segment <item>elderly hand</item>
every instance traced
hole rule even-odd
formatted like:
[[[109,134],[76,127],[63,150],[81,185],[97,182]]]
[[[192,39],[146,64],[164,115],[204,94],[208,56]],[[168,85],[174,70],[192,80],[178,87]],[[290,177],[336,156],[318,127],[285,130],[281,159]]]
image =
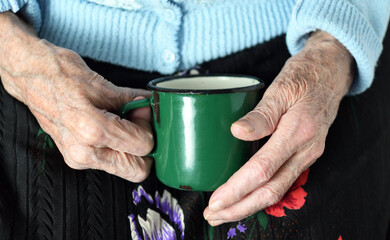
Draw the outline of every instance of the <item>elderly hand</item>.
[[[214,226],[227,222],[238,221],[278,202],[302,172],[315,162],[323,154],[327,132],[336,116],[341,99],[347,92],[351,84],[354,73],[354,60],[345,47],[330,35],[324,32],[318,31],[311,35],[302,51],[288,60],[280,73],[266,91],[262,99],[256,108],[231,126],[231,130],[234,136],[245,141],[255,141],[271,134],[271,136],[265,145],[240,169],[223,185],[216,190],[210,198],[209,205],[204,212],[204,216],[209,223]]]
[[[151,116],[150,109],[138,109],[133,112],[131,121],[125,120],[110,112],[116,112],[122,104],[131,101],[137,96],[149,96],[149,91],[116,87],[88,68],[84,61],[75,53],[69,50],[55,46],[44,40],[38,39],[30,27],[26,25],[17,17],[13,13],[0,13],[0,76],[5,89],[13,96],[27,105],[38,121],[43,130],[50,135],[63,155],[65,162],[71,167],[77,169],[99,169],[126,179],[130,181],[138,182],[144,180],[149,173],[152,159],[140,157],[149,153],[153,147],[153,138],[149,123]]]

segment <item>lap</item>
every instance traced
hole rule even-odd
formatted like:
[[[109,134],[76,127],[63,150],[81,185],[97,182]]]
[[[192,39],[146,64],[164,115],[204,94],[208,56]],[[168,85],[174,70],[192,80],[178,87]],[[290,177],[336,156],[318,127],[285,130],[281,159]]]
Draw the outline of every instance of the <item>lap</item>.
[[[25,106],[12,98],[0,86],[0,239],[85,239],[137,239],[145,233],[151,234],[160,226],[166,233],[175,235],[179,239],[208,239],[338,239],[340,235],[345,239],[377,239],[384,238],[390,217],[390,193],[387,188],[390,184],[390,147],[389,120],[390,109],[389,98],[390,82],[388,81],[390,61],[389,50],[385,50],[380,61],[372,88],[359,96],[343,98],[337,118],[329,131],[324,154],[308,171],[307,180],[304,176],[278,205],[239,222],[226,224],[212,229],[203,219],[202,214],[211,193],[185,192],[171,189],[158,182],[154,173],[142,184],[133,184],[103,172],[94,170],[76,171],[66,166],[59,152],[46,134],[41,131],[37,122]],[[222,59],[203,64],[196,70],[205,73],[234,73],[255,75],[263,78],[268,86],[289,56],[282,36],[271,44],[256,47]],[[102,75],[119,85],[140,87],[158,74],[127,70],[109,65],[86,60],[90,66],[99,70]],[[132,76],[133,82],[124,81]],[[385,45],[390,47],[388,36]]]

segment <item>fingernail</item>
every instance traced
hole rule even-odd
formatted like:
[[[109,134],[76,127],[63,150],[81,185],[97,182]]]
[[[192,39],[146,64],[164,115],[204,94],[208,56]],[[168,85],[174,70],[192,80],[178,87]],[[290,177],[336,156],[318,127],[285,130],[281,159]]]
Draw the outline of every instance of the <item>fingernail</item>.
[[[209,204],[209,207],[210,211],[215,212],[217,212],[223,209],[224,207],[223,202],[219,200],[212,202]]]
[[[253,132],[255,129],[255,128],[251,122],[245,119],[241,119],[233,123],[233,125],[239,128],[240,128],[246,132],[249,133]]]

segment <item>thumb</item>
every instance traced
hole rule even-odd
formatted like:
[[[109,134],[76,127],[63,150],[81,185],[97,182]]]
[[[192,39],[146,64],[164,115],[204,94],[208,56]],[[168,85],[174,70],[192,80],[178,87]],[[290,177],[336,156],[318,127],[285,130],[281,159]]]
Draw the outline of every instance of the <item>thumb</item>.
[[[232,124],[231,129],[232,134],[237,138],[242,140],[249,141],[253,141],[258,140],[273,133],[275,130],[281,117],[285,112],[287,108],[284,101],[277,95],[269,94],[270,91],[267,90],[263,98],[259,103],[253,110],[237,121]]]

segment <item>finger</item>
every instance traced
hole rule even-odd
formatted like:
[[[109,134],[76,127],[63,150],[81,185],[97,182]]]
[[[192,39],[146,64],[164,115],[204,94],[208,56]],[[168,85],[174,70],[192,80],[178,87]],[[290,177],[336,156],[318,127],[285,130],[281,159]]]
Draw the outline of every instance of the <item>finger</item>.
[[[214,227],[215,226],[221,225],[222,224],[226,222],[224,221],[209,221],[209,224]]]
[[[146,97],[146,98],[151,97],[152,94],[151,91],[146,90],[142,89],[129,88],[119,87],[115,86],[115,91],[116,91],[120,94],[119,97],[116,98],[115,105],[116,109],[118,109],[124,104],[131,101],[134,101],[135,97],[139,96]]]
[[[95,154],[92,147],[87,145],[78,144],[73,135],[66,133],[62,135],[62,140],[63,144],[60,150],[66,164],[70,167],[74,169],[82,170],[83,169],[87,169],[91,168],[96,169],[96,163],[95,164],[96,159]]]
[[[135,96],[142,96],[146,98],[148,98],[152,96],[152,92],[148,90],[135,88],[132,88],[132,90]]]
[[[312,155],[312,151],[309,147],[307,150],[295,155],[282,166],[271,180],[263,186],[255,190],[246,196],[240,201],[227,208],[224,209],[218,212],[214,212],[207,208],[204,210],[204,218],[210,222],[218,222],[218,224],[229,222],[238,221],[252,215],[261,210],[279,202],[288,190],[298,178],[300,174],[310,166],[313,161],[309,161]],[[302,161],[310,164],[303,164]]]
[[[141,119],[148,122],[151,122],[152,118],[152,116],[151,107],[141,107],[143,108],[138,108],[131,111],[130,111],[128,119],[133,122],[137,119]],[[135,98],[134,99],[133,101],[144,99],[145,99],[145,97],[139,96]]]
[[[95,151],[96,158],[98,159],[98,164],[96,167],[109,173],[120,177],[132,182],[141,182],[146,179],[150,172],[152,164],[152,159],[148,157],[141,157],[132,155],[125,153],[118,152],[108,148],[96,148]]]
[[[105,133],[104,136],[106,136],[103,142],[103,146],[122,152],[125,152],[134,155],[140,156],[144,156],[150,152],[153,148],[154,144],[153,136],[150,124],[142,119],[135,119],[134,123],[129,121],[109,112],[104,111],[103,114],[102,124],[106,120],[106,125],[104,129]]]
[[[94,81],[91,83],[94,90],[89,92],[88,95],[92,105],[98,108],[103,109],[110,111],[115,112],[124,104],[134,100],[135,96],[151,97],[151,91],[140,89],[131,88],[119,87],[108,81],[101,76],[94,72]]]
[[[237,138],[243,140],[247,141],[251,141],[258,140],[273,133],[276,128],[279,121],[281,117],[285,112],[287,108],[284,101],[281,99],[280,95],[272,94],[273,90],[272,91],[273,86],[271,85],[264,95],[262,99],[256,107],[242,118],[232,124],[231,129],[232,134]]]
[[[135,182],[141,182],[149,175],[152,164],[152,159],[148,157],[143,158],[125,153],[118,152],[108,148],[95,148],[88,146],[68,143],[62,152],[64,159],[68,166],[74,169],[95,169],[102,170],[130,181]],[[67,136],[65,141],[73,142],[71,136]]]
[[[146,157],[144,158],[121,152],[118,152],[108,148],[98,148],[78,143],[77,139],[69,131],[65,131],[63,135],[62,134],[63,147],[61,152],[64,157],[64,159],[68,166],[74,169],[96,169],[105,171],[111,174],[113,174],[133,182],[139,182],[145,179],[149,174],[152,163],[152,159]]]
[[[146,129],[148,129],[149,132],[152,132],[152,126],[151,128],[152,118],[152,114],[151,107],[147,106],[149,107],[144,107],[135,109],[131,111],[130,112],[128,118],[129,120],[137,125],[142,127]],[[139,96],[135,98],[134,101],[138,100],[145,99],[145,97],[141,96]]]
[[[143,121],[143,125],[138,125],[120,117],[115,114],[102,110],[97,109],[91,106],[91,108],[82,112],[67,111],[67,118],[69,122],[67,125],[69,129],[75,136],[81,144],[85,144],[101,148],[106,147],[113,149],[117,151],[124,152],[134,155],[143,156],[150,152],[154,145],[152,132],[150,127],[146,127],[148,123]]]
[[[305,147],[311,142],[314,136],[313,133],[307,134],[308,131],[315,132],[306,128],[304,115],[297,115],[298,111],[293,110],[286,113],[282,118],[277,129],[264,146],[242,167],[224,184],[215,191],[211,197],[209,203],[210,210],[215,211],[219,211],[231,205],[240,200],[248,194],[261,186],[270,180],[275,173],[291,156]]]

